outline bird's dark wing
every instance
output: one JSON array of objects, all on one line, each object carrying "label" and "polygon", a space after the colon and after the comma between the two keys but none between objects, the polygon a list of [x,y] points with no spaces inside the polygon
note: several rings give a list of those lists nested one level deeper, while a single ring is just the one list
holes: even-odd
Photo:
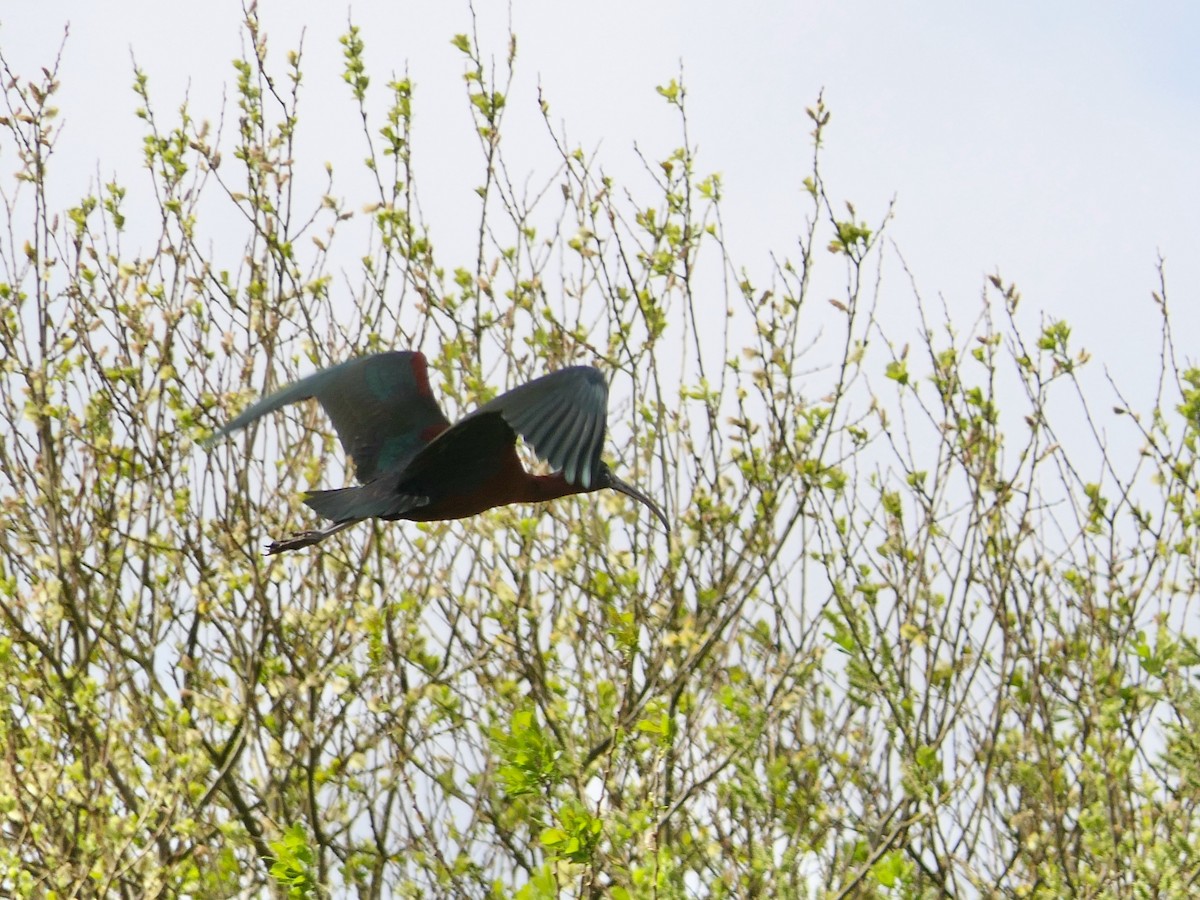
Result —
[{"label": "bird's dark wing", "polygon": [[259,401],[203,442],[208,446],[266,414],[303,399],[316,398],[329,416],[345,450],[354,460],[358,479],[366,484],[381,473],[402,466],[449,424],[429,389],[426,358],[422,353],[413,351],[393,351],[353,359],[310,375]]},{"label": "bird's dark wing", "polygon": [[469,503],[507,465],[506,454],[515,467],[520,465],[513,452],[516,434],[512,427],[497,413],[468,416],[435,438],[397,474],[396,490],[400,496],[426,498],[435,505],[460,502]]},{"label": "bird's dark wing", "polygon": [[596,488],[600,477],[600,458],[605,436],[608,388],[602,372],[591,366],[577,366],[556,371],[502,394],[469,415],[454,427],[459,428],[476,418],[498,413],[512,430],[521,436],[537,455],[556,471],[561,471],[566,481],[585,490]]}]

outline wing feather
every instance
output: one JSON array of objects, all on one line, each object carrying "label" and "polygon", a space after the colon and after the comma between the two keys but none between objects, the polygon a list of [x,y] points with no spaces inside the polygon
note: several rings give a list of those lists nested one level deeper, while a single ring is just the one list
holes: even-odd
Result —
[{"label": "wing feather", "polygon": [[512,429],[524,439],[538,457],[544,460],[556,471],[560,471],[568,482],[586,489],[598,484],[600,456],[604,440],[607,410],[607,383],[599,370],[588,365],[562,369],[518,387],[490,401],[466,418],[498,412]]},{"label": "wing feather", "polygon": [[329,416],[346,452],[354,460],[357,478],[364,483],[370,482],[381,473],[401,467],[427,444],[431,436],[448,427],[449,423],[429,390],[426,359],[422,353],[414,351],[393,351],[356,358],[310,375],[257,402],[204,441],[206,447],[288,404],[311,398],[316,398]]}]

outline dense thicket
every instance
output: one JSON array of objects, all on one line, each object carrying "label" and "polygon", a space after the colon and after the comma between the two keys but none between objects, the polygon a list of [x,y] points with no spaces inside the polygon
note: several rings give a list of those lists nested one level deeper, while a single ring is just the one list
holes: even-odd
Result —
[{"label": "dense thicket", "polygon": [[[368,160],[371,196],[341,196],[336,160],[325,193],[305,196],[295,185],[305,138],[299,55],[273,68],[252,12],[224,135],[214,109],[162,117],[139,71],[144,167],[156,204],[134,208],[116,179],[64,209],[53,208],[56,71],[3,73],[0,286],[0,889],[6,894],[231,897],[265,890],[373,896],[769,896],[1186,895],[1197,876],[1197,652],[1188,615],[1197,586],[1199,372],[1176,366],[1163,287],[1160,395],[1148,411],[1088,395],[1066,322],[1027,324],[1015,288],[994,276],[966,323],[928,308],[872,224],[839,201],[820,171],[824,105],[810,107],[815,151],[807,174],[780,159],[780,188],[803,185],[790,256],[730,259],[721,222],[721,179],[701,172],[687,142],[660,152],[637,183],[617,184],[546,124],[561,163],[533,198],[512,183],[500,141],[507,101],[473,40],[457,38],[481,150],[475,257],[443,259],[415,204],[410,82],[368,86],[360,35],[344,35],[346,102],[363,108],[364,131],[345,158]],[[425,350],[451,417],[505,387],[569,362],[601,365],[614,384],[610,458],[670,509],[671,538],[638,506],[608,494],[498,510],[458,523],[359,526],[309,551],[265,559],[262,544],[307,522],[301,490],[340,484],[337,446],[317,410],[297,409],[206,455],[195,442],[263,390],[351,354],[391,347]],[[906,304],[914,326],[888,335],[874,317],[877,304]],[[686,135],[684,91],[675,82],[658,89]],[[1141,448],[1133,463],[1118,463],[1106,441]],[[373,118],[367,91],[386,92],[386,116]]]}]

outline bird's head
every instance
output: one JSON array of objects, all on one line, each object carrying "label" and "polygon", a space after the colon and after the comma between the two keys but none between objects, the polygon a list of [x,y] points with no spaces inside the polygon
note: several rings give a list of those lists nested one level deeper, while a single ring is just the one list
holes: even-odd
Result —
[{"label": "bird's head", "polygon": [[622,480],[613,473],[606,463],[600,461],[598,468],[598,477],[596,483],[596,488],[610,488],[626,495],[645,505],[659,518],[668,534],[670,533],[670,527],[667,517],[661,508],[646,495],[632,485]]}]

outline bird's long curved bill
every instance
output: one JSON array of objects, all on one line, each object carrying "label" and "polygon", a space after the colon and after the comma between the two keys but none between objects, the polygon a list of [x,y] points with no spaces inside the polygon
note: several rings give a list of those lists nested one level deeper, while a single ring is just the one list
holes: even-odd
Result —
[{"label": "bird's long curved bill", "polygon": [[609,473],[609,487],[634,499],[648,507],[658,518],[662,523],[666,532],[670,534],[670,527],[667,517],[661,508],[646,495],[632,485]]}]

